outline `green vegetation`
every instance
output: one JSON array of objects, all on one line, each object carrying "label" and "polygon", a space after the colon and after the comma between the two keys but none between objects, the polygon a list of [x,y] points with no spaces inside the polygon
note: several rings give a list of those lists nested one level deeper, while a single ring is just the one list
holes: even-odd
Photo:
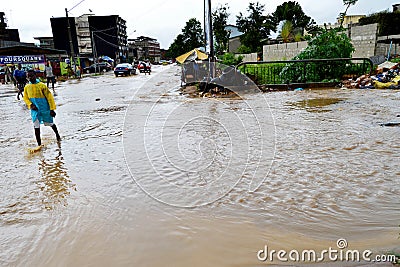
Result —
[{"label": "green vegetation", "polygon": [[195,48],[204,47],[204,40],[203,31],[201,27],[201,23],[195,18],[191,18],[186,24],[184,28],[182,29],[182,33],[177,36],[174,41],[169,48],[166,56],[169,58],[175,58]]},{"label": "green vegetation", "polygon": [[[344,74],[358,72],[353,68],[358,68],[345,61],[339,61],[337,62],[323,63],[319,62],[306,64],[302,63],[290,63],[285,66],[280,74],[281,76],[285,77],[286,82],[319,82],[324,80],[341,79]],[[350,40],[345,33],[338,29],[332,29],[330,30],[325,30],[320,34],[308,41],[308,47],[299,54],[292,60],[319,59],[349,58],[354,50]]]},{"label": "green vegetation", "polygon": [[344,4],[346,8],[345,11],[339,14],[340,22],[340,28],[344,27],[343,26],[344,19],[346,15],[348,10],[350,7],[351,6],[356,4],[358,0],[343,0],[343,4]]},{"label": "green vegetation", "polygon": [[[269,36],[271,32],[275,30],[276,28],[269,15],[263,15],[265,6],[257,2],[258,3],[250,3],[247,9],[248,15],[246,16],[240,12],[237,17],[236,24],[238,28],[243,34],[240,38],[241,43],[244,47],[248,48],[250,52],[261,52],[262,48]],[[245,50],[243,47],[241,51]]]},{"label": "green vegetation", "polygon": [[212,13],[212,17],[213,31],[215,38],[215,51],[216,55],[221,55],[226,51],[228,50],[229,35],[231,34],[225,29],[229,15],[227,11],[229,8],[227,4],[223,5],[225,6],[220,6]]},{"label": "green vegetation", "polygon": [[359,23],[361,24],[359,25],[365,25],[369,24],[378,23],[378,34],[381,36],[400,34],[400,12],[395,12],[383,11],[381,12],[375,13],[368,16],[360,19]]},{"label": "green vegetation", "polygon": [[354,51],[354,47],[351,43],[351,41],[346,34],[339,29],[332,29],[330,30],[325,30],[320,34],[309,41],[306,49],[293,59],[299,60],[304,59],[320,59],[343,58],[349,58]]},{"label": "green vegetation", "polygon": [[357,77],[370,71],[370,65],[368,61],[355,63],[351,60],[337,60],[313,62],[312,60],[319,59],[325,60],[326,59],[349,58],[354,50],[349,38],[339,29],[333,29],[331,30],[323,30],[321,34],[309,40],[307,48],[292,60],[311,60],[311,61],[302,61],[290,63],[261,64],[241,66],[241,71],[249,75],[258,84],[281,84],[294,83],[317,82],[339,82],[345,74],[353,77]]},{"label": "green vegetation", "polygon": [[[239,31],[243,33],[240,37],[241,45],[239,49],[239,53],[257,53],[262,51],[262,47],[269,40],[271,32],[276,32],[278,25],[281,21],[287,21],[293,25],[289,32],[287,41],[300,40],[304,39],[303,34],[305,28],[313,36],[321,30],[310,16],[305,15],[300,5],[295,1],[288,1],[277,7],[275,12],[271,14],[265,14],[265,6],[257,2],[250,2],[245,16],[241,11],[236,18],[236,25]],[[203,30],[200,23],[196,18],[192,18],[187,22],[181,33],[177,35],[174,41],[169,48],[166,57],[170,58],[174,58],[195,48],[204,47],[204,41]],[[225,5],[219,5],[212,13],[214,44],[216,55],[221,55],[228,50],[229,33],[226,29],[228,19],[230,15],[228,12],[229,7],[226,3]]]},{"label": "green vegetation", "polygon": [[293,38],[293,25],[291,21],[287,20],[288,21],[285,21],[282,27],[281,32],[280,34],[282,38],[284,43],[286,43],[290,42]]},{"label": "green vegetation", "polygon": [[396,63],[400,63],[400,58],[399,57],[397,58],[392,58],[391,57],[390,62]]},{"label": "green vegetation", "polygon": [[235,54],[231,53],[226,53],[218,58],[221,60],[221,64],[229,66],[236,66],[242,62],[243,58],[243,56],[236,56]]},{"label": "green vegetation", "polygon": [[[250,2],[245,15],[240,12],[236,19],[236,27],[243,33],[240,37],[241,45],[238,53],[252,53],[262,51],[263,45],[267,43],[271,32],[276,32],[279,23],[285,21],[280,33],[284,42],[299,41],[303,39],[304,28],[314,36],[308,40],[308,47],[291,60],[303,60],[345,58],[350,58],[354,49],[349,39],[341,27],[329,30],[318,28],[314,20],[310,17],[305,15],[300,5],[294,1],[288,1],[277,7],[273,14],[264,14],[265,6],[258,2],[254,3]],[[367,62],[355,64],[348,60],[340,60],[325,62],[300,62],[285,64],[285,63],[262,65],[246,65],[242,67],[242,72],[249,74],[259,84],[271,84],[305,82],[338,81],[345,75],[357,76],[366,73],[370,67]],[[218,57],[224,65],[238,65],[242,59],[224,51],[227,51],[229,33],[226,29],[228,17],[228,4],[218,6],[213,12],[212,17],[214,26],[215,50]],[[176,57],[194,48],[204,46],[204,38],[202,34],[201,23],[193,18],[188,21],[185,27],[169,48],[168,57]],[[342,0],[346,10],[338,16],[343,20],[350,7],[356,4],[358,0]]]},{"label": "green vegetation", "polygon": [[271,14],[273,25],[274,23],[275,29],[279,24],[279,23],[283,21],[291,23],[291,27],[290,31],[292,36],[291,41],[293,41],[293,37],[297,35],[303,36],[305,28],[309,33],[313,34],[319,29],[316,25],[316,22],[312,18],[308,16],[304,13],[300,4],[294,1],[289,1],[284,3],[281,5],[277,6],[275,12]]},{"label": "green vegetation", "polygon": [[246,65],[239,67],[239,70],[247,75],[252,78],[252,80],[256,82],[256,84],[281,84],[286,82],[280,74],[282,70],[285,66],[287,64],[283,63],[266,64],[268,63],[264,64],[252,64]]}]

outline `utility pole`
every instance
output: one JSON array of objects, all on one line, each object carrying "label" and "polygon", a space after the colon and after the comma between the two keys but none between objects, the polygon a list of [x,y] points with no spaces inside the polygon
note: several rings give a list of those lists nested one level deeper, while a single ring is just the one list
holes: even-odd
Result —
[{"label": "utility pole", "polygon": [[[97,60],[97,52],[95,44],[94,33],[96,31],[91,31],[92,37],[92,51],[94,60],[95,68],[95,73],[97,73],[98,64],[96,63],[98,63]],[[100,74],[100,71],[99,72]]]},{"label": "utility pole", "polygon": [[72,36],[71,31],[71,27],[68,15],[68,11],[66,7],[65,9],[67,22],[68,31],[68,35],[70,47],[70,51],[72,58],[72,63],[74,66],[74,76],[76,72],[75,52],[74,51]]},{"label": "utility pole", "polygon": [[205,9],[204,13],[205,27],[205,33],[206,41],[208,41],[209,49],[209,63],[210,67],[209,74],[210,78],[213,78],[215,74],[215,65],[214,67],[215,61],[214,50],[213,37],[212,16],[211,4],[211,0],[204,0],[204,5]]},{"label": "utility pole", "polygon": [[211,0],[208,0],[208,12],[209,30],[209,37],[208,35],[210,46],[210,58],[213,62],[214,58],[214,51],[213,34],[212,16],[211,4]]}]

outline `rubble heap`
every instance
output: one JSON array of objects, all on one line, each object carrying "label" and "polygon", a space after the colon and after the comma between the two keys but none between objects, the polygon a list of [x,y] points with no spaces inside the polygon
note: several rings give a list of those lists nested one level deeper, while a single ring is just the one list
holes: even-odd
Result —
[{"label": "rubble heap", "polygon": [[376,70],[374,75],[368,75],[370,74],[360,76],[356,80],[352,79],[344,80],[342,82],[342,88],[353,89],[357,88],[360,89],[400,89],[400,71],[399,64],[390,62],[387,61],[378,66]]}]

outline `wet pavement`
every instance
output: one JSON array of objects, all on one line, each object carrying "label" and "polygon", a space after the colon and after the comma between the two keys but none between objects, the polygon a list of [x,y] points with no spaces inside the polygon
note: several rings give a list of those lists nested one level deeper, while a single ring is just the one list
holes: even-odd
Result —
[{"label": "wet pavement", "polygon": [[383,127],[384,123],[399,121],[400,92],[395,90],[345,90],[337,89],[290,92],[243,94],[241,99],[189,98],[179,93],[180,69],[176,66],[153,66],[152,74],[116,78],[110,73],[57,84],[55,100],[57,104],[56,122],[62,138],[61,147],[57,143],[51,128],[42,126],[43,150],[31,155],[27,148],[36,146],[29,114],[22,101],[17,101],[13,86],[0,84],[0,109],[3,119],[0,137],[2,163],[0,169],[0,266],[264,266],[272,262],[259,262],[256,253],[267,245],[271,249],[298,250],[313,249],[319,251],[332,247],[337,249],[337,239],[346,238],[348,249],[371,250],[376,254],[399,249],[400,200],[398,190],[400,183],[400,127]]}]

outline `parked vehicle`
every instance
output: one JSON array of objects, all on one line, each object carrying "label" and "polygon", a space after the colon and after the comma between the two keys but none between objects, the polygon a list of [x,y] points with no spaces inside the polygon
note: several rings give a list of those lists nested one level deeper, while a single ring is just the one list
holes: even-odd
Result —
[{"label": "parked vehicle", "polygon": [[123,75],[128,76],[132,74],[136,74],[136,68],[134,68],[131,64],[127,63],[119,63],[114,69],[114,73],[117,78],[118,76],[119,75]]},{"label": "parked vehicle", "polygon": [[166,60],[161,60],[159,61],[160,65],[167,65],[170,63]]},{"label": "parked vehicle", "polygon": [[113,68],[112,67],[109,63],[105,62],[100,62],[102,63],[97,63],[93,64],[88,67],[84,68],[84,73],[93,73],[102,71],[104,72],[109,71]]}]

